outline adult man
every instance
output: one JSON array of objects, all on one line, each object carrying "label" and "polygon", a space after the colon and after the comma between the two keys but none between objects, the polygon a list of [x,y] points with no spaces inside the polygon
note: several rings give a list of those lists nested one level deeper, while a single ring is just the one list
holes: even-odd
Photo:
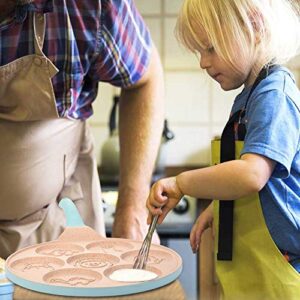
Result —
[{"label": "adult man", "polygon": [[131,0],[80,1],[48,0],[20,0],[6,6],[1,0],[0,5],[0,158],[0,257],[6,257],[20,247],[57,238],[64,228],[66,219],[57,204],[62,197],[67,196],[74,201],[85,223],[104,235],[100,190],[91,136],[85,120],[92,114],[92,103],[96,96],[98,81],[104,81],[122,87],[120,106],[120,176],[118,204],[113,232],[113,236],[137,239],[142,239],[146,230],[146,214],[145,203],[156,154],[160,141],[163,119],[163,102],[162,71],[157,52],[151,42],[149,32]]}]

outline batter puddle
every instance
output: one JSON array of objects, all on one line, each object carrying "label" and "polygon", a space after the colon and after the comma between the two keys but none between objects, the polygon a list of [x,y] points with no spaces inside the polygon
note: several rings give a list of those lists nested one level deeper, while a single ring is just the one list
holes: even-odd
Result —
[{"label": "batter puddle", "polygon": [[111,280],[123,282],[137,282],[153,280],[159,276],[153,272],[147,270],[137,269],[119,269],[112,272],[109,277]]}]

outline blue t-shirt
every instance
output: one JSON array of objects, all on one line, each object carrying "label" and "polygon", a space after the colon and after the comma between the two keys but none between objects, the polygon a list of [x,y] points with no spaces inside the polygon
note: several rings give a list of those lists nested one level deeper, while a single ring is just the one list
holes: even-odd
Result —
[{"label": "blue t-shirt", "polygon": [[[291,260],[291,264],[300,272],[300,93],[295,83],[295,79],[288,69],[282,67],[279,69],[271,71],[268,77],[261,81],[252,94],[248,102],[245,117],[243,121],[246,125],[247,132],[245,138],[242,154],[249,153],[259,154],[275,161],[276,165],[273,173],[266,185],[259,193],[261,204],[267,227],[273,239],[277,246],[283,253],[287,252]],[[236,98],[232,110],[232,114],[244,107],[251,88],[252,87],[243,90]]]}]

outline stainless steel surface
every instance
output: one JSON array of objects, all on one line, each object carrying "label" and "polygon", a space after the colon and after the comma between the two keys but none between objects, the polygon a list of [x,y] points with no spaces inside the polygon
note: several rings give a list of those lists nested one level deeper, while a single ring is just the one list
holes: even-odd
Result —
[{"label": "stainless steel surface", "polygon": [[157,221],[159,216],[157,215],[152,218],[152,221],[149,227],[148,232],[143,242],[135,261],[133,267],[135,269],[145,269],[147,263],[149,252],[151,246],[152,236],[154,231],[156,227]]}]

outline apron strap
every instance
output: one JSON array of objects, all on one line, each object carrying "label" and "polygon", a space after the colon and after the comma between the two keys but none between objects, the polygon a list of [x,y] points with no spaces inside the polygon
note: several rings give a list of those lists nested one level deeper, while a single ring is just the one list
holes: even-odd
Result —
[{"label": "apron strap", "polygon": [[[276,64],[272,65],[270,64],[266,64],[260,72],[253,85],[248,96],[244,107],[241,111],[240,117],[237,123],[243,127],[245,127],[245,124],[242,124],[241,121],[244,118],[249,100],[256,87],[257,87],[259,83],[269,75],[270,71],[275,71],[279,69],[280,69],[281,66]],[[245,135],[246,132],[244,128],[244,135]],[[244,137],[243,138],[242,140],[244,140]]]},{"label": "apron strap", "polygon": [[34,42],[35,54],[37,54],[43,56],[44,56],[44,53],[42,52],[45,34],[45,30],[46,22],[44,14],[38,14],[34,13],[33,16],[34,37]]},{"label": "apron strap", "polygon": [[[218,247],[217,260],[232,260],[233,229],[233,217],[234,201],[230,200],[220,201],[219,208],[219,232]],[[231,116],[224,129],[221,138],[221,154],[220,161],[224,162],[236,159],[235,158],[235,144],[234,123],[238,120],[240,115],[240,111],[238,111]]]},{"label": "apron strap", "polygon": [[[238,123],[238,140],[244,140],[246,132],[245,124],[241,123],[242,118],[245,116],[246,108],[249,100],[253,92],[260,82],[264,79],[269,75],[270,70],[276,70],[281,67],[278,65],[270,65],[268,64],[261,70],[252,87],[249,94],[244,108],[236,112],[231,116],[224,129],[221,138],[221,154],[220,163],[236,159],[235,158],[235,131],[234,129],[235,123]],[[218,245],[217,260],[232,260],[233,236],[233,224],[234,200],[221,200],[219,207],[219,230]]]}]

